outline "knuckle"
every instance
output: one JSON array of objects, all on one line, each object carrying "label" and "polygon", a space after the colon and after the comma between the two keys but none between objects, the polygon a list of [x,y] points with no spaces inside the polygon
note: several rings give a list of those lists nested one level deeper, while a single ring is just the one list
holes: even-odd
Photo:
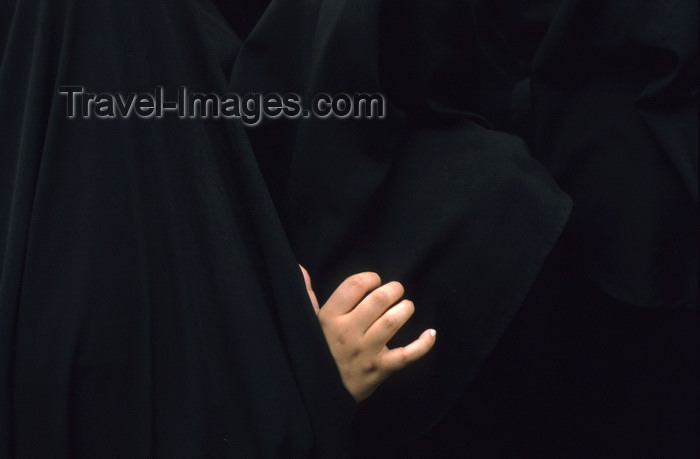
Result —
[{"label": "knuckle", "polygon": [[359,344],[356,336],[356,332],[353,328],[351,324],[347,323],[348,322],[339,321],[333,329],[333,333],[337,342],[344,347],[346,352],[350,350],[354,353],[353,349],[359,348]]},{"label": "knuckle", "polygon": [[349,277],[346,281],[348,289],[355,291],[366,291],[368,285],[368,281],[362,273],[356,274]]},{"label": "knuckle", "polygon": [[398,322],[397,318],[392,315],[385,315],[382,321],[382,327],[387,330],[392,330],[396,328],[398,324]]},{"label": "knuckle", "polygon": [[377,304],[382,305],[389,303],[390,301],[389,295],[384,291],[382,290],[376,290],[376,291],[372,293],[372,301]]},{"label": "knuckle", "polygon": [[340,345],[346,345],[349,343],[350,339],[349,332],[346,330],[342,329],[338,331],[336,339]]},{"label": "knuckle", "polygon": [[361,368],[362,372],[366,374],[370,374],[375,373],[378,369],[377,363],[371,360],[369,360],[362,363]]},{"label": "knuckle", "polygon": [[359,291],[363,293],[368,291],[381,282],[379,275],[373,272],[364,272],[355,274],[346,279],[347,287],[355,291]]}]

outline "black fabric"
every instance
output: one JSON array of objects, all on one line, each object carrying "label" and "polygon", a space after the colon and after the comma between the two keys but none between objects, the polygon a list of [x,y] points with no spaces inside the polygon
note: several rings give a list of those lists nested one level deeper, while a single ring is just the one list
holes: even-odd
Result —
[{"label": "black fabric", "polygon": [[[270,30],[288,30],[288,36],[328,36],[322,47],[306,49],[303,39],[278,43],[261,25],[250,35],[239,56],[233,78],[236,92],[297,92],[309,98],[317,92],[385,92],[390,97],[389,116],[384,122],[319,120],[292,126],[285,122],[268,122],[249,131],[257,155],[267,159],[291,150],[295,153],[285,168],[277,160],[268,174],[272,187],[286,179],[278,204],[291,244],[301,263],[309,269],[320,297],[324,299],[345,276],[361,270],[376,270],[385,278],[402,281],[419,310],[395,342],[405,342],[429,326],[439,329],[438,345],[425,360],[384,384],[370,399],[360,405],[355,421],[355,454],[359,457],[382,455],[423,433],[444,414],[482,363],[523,298],[568,216],[568,198],[558,193],[539,166],[531,160],[522,140],[483,128],[484,119],[467,100],[479,88],[466,85],[453,89],[461,98],[453,104],[439,78],[456,82],[467,73],[459,52],[477,48],[476,36],[467,35],[456,52],[449,38],[436,33],[446,24],[460,24],[471,16],[470,8],[460,9],[461,16],[449,16],[452,4],[434,5],[420,17],[417,13],[426,6],[416,1],[413,11],[407,4],[363,4],[365,15],[352,15],[357,5],[331,2],[322,11],[296,11],[292,5],[269,20]],[[254,81],[247,79],[248,63],[273,46],[277,50]],[[318,16],[320,30],[303,27]],[[426,33],[410,41],[418,23]],[[443,72],[454,67],[461,69],[457,74]],[[465,64],[480,65],[476,57]],[[402,49],[407,43],[417,48]],[[305,19],[291,21],[298,14]],[[439,35],[432,42],[429,34]]]},{"label": "black fabric", "polygon": [[56,93],[61,84],[79,84],[98,92],[143,92],[162,84],[171,95],[179,85],[222,94],[226,88],[226,68],[231,66],[240,42],[213,5],[191,2],[16,2],[0,75],[3,138],[2,157],[2,384],[0,456],[9,457],[225,457],[341,456],[354,402],[342,386],[308,300],[299,270],[240,124],[177,119],[67,120],[65,100]]},{"label": "black fabric", "polygon": [[573,249],[570,263],[613,298],[642,307],[697,307],[698,299],[698,173],[698,3],[690,0],[675,3],[622,1],[610,2],[564,1],[534,59],[533,68],[533,87],[537,143],[534,152],[576,202],[571,224]]},{"label": "black fabric", "polygon": [[572,217],[537,282],[486,364],[451,412],[422,439],[401,450],[395,457],[696,457],[700,452],[700,333],[698,305],[698,162],[698,3],[693,1],[670,2],[652,1],[506,0],[474,3],[483,54],[479,109],[498,129],[517,134],[526,139],[534,156],[543,163],[574,202]]},{"label": "black fabric", "polygon": [[486,62],[483,74],[493,81],[482,89],[480,110],[489,114],[496,128],[519,135],[528,141],[532,154],[547,167],[559,184],[574,200],[571,228],[571,259],[578,271],[616,299],[642,307],[693,307],[697,305],[698,101],[698,2],[650,2],[538,1],[507,0],[496,2],[475,2]]},{"label": "black fabric", "polygon": [[641,308],[612,298],[570,267],[564,250],[558,246],[550,256],[528,297],[484,366],[449,413],[425,435],[390,457],[395,458],[486,458],[695,457],[700,450],[700,395],[697,390],[700,379],[700,312],[696,309]]},{"label": "black fabric", "polygon": [[[570,202],[518,138],[492,130],[475,104],[478,89],[453,78],[471,78],[462,63],[479,67],[478,39],[468,28],[454,36],[452,27],[472,21],[472,8],[432,5],[345,1],[219,4],[203,1],[17,1],[3,4],[0,76],[0,123],[2,127],[0,331],[0,455],[11,457],[341,457],[351,451],[347,438],[356,406],[342,386],[312,311],[296,262],[308,267],[321,300],[345,277],[360,270],[377,270],[386,279],[401,280],[417,306],[416,316],[395,341],[402,344],[428,326],[438,328],[438,343],[428,358],[390,380],[356,411],[353,450],[358,457],[389,452],[424,433],[446,413],[484,361],[522,301],[568,217]],[[66,100],[57,93],[61,85],[84,85],[89,92],[146,92],[161,84],[170,95],[181,85],[201,92],[296,92],[309,99],[318,92],[381,92],[389,95],[385,120],[334,120],[270,121],[246,130],[237,122],[218,120],[66,119]],[[420,24],[421,34],[438,34],[433,42],[409,38]],[[461,46],[457,53],[449,49],[454,38]]]}]

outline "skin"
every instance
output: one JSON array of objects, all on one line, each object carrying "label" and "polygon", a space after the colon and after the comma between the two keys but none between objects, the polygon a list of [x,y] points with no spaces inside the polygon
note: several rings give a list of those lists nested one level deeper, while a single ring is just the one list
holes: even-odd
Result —
[{"label": "skin", "polygon": [[415,310],[414,304],[408,299],[401,300],[404,293],[404,287],[398,282],[390,282],[383,285],[378,274],[371,272],[358,273],[344,280],[321,308],[311,285],[311,280],[307,271],[300,265],[305,280],[306,288],[327,342],[340,374],[344,386],[358,403],[369,397],[378,386],[392,374],[427,354],[434,345],[437,333],[432,329],[425,330],[416,340],[405,346],[389,349],[386,344],[408,320]]}]

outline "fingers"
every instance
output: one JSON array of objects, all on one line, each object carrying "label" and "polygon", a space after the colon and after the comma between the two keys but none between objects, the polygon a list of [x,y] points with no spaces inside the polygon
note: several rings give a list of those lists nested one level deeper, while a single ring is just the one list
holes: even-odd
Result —
[{"label": "fingers", "polygon": [[312,288],[311,284],[311,280],[309,275],[306,269],[301,265],[299,265],[303,275],[307,292],[317,315],[319,312],[319,304],[315,293]]},{"label": "fingers", "polygon": [[381,280],[378,274],[370,272],[364,272],[351,276],[341,283],[339,287],[332,294],[322,309],[323,313],[331,316],[335,316],[345,314],[351,311],[363,298],[368,292],[373,290],[381,285]]},{"label": "fingers", "polygon": [[390,372],[394,372],[403,368],[427,354],[431,349],[435,343],[436,339],[436,330],[430,329],[423,332],[419,338],[406,346],[392,349],[385,352],[382,357],[382,362],[381,366],[386,370]]},{"label": "fingers", "polygon": [[354,316],[353,323],[364,333],[384,314],[387,309],[397,302],[404,295],[404,287],[398,282],[390,282],[373,291],[362,300],[352,312]]},{"label": "fingers", "polygon": [[388,310],[372,324],[365,332],[364,337],[368,344],[375,346],[384,346],[409,319],[413,314],[415,310],[414,304],[409,300],[403,300]]},{"label": "fingers", "polygon": [[[317,312],[320,325],[329,348],[338,368],[343,384],[351,395],[358,401],[365,399],[390,375],[425,355],[435,344],[435,330],[427,330],[417,339],[407,346],[389,350],[386,344],[409,319],[413,315],[415,308],[412,302],[408,300],[399,301],[404,293],[403,286],[397,282],[390,282],[382,286],[380,277],[376,273],[366,272],[349,277],[337,288],[325,304]],[[317,305],[308,273],[301,267],[307,289],[316,309]]]}]

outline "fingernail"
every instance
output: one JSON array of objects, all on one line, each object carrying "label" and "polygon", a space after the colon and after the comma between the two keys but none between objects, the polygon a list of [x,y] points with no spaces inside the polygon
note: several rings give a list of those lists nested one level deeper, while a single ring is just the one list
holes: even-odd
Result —
[{"label": "fingernail", "polygon": [[437,330],[431,329],[430,328],[429,333],[432,337],[436,337],[437,332],[435,331]]}]

